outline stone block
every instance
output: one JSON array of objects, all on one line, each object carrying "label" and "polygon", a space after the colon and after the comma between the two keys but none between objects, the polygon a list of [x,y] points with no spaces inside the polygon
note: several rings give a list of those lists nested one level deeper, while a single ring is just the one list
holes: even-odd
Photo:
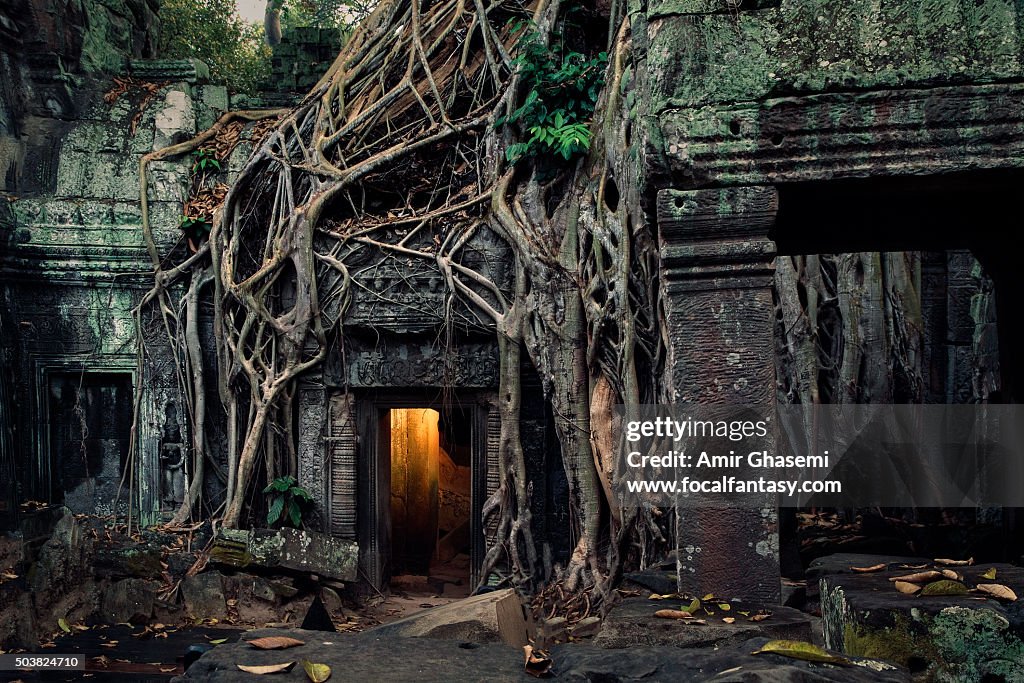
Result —
[{"label": "stone block", "polygon": [[187,613],[193,618],[200,619],[224,619],[227,615],[227,609],[222,578],[220,572],[206,572],[195,575],[184,577],[181,582],[181,592]]},{"label": "stone block", "polygon": [[403,619],[368,630],[378,636],[420,637],[447,640],[459,640],[477,643],[491,643],[504,642],[518,647],[526,643],[527,629],[521,601],[511,588],[474,596],[424,611]]},{"label": "stone block", "polygon": [[104,592],[101,604],[101,620],[111,623],[145,623],[152,617],[156,591],[159,587],[159,583],[136,578],[128,578],[111,584]]},{"label": "stone block", "polygon": [[342,581],[356,581],[358,562],[358,547],[356,543],[309,531],[284,528],[277,530],[262,529],[254,530],[241,530],[223,529],[219,531],[211,553],[211,560],[243,569],[253,567],[313,574]]},{"label": "stone block", "polygon": [[93,564],[95,576],[103,578],[128,578],[159,579],[163,568],[161,562],[161,554],[159,549],[151,546],[140,545],[132,547],[98,548],[95,553]]},{"label": "stone block", "polygon": [[163,103],[150,105],[155,107],[153,149],[156,150],[185,141],[195,135],[197,131],[197,125],[194,108],[194,103],[190,95],[182,90],[170,90],[165,94]]},{"label": "stone block", "polygon": [[219,117],[229,109],[229,100],[227,88],[221,85],[205,85],[197,88],[198,109],[197,116],[199,129],[204,130],[212,126]]},{"label": "stone block", "polygon": [[184,82],[191,84],[202,83],[208,81],[210,77],[209,67],[199,59],[133,59],[130,63],[130,69],[133,76],[143,80],[155,82],[163,81]]},{"label": "stone block", "polygon": [[[1024,681],[1024,615],[1018,602],[1004,603],[975,594],[952,596],[912,596],[899,593],[888,579],[907,571],[828,576],[821,580],[821,601],[826,646],[852,655],[883,659],[905,666],[922,680],[939,680],[951,683],[976,683],[980,681]],[[1024,569],[1008,565],[984,565],[954,568],[965,576],[965,585],[972,587],[978,583],[1000,583],[1008,586],[1018,594],[1024,594]],[[994,581],[983,579],[979,575],[993,566],[998,570]]]},{"label": "stone block", "polygon": [[678,582],[675,561],[641,571],[626,573],[623,577],[623,587],[632,588],[659,594],[668,594],[676,591]]},{"label": "stone block", "polygon": [[[593,642],[599,647],[617,649],[654,646],[670,646],[684,648],[716,647],[732,645],[757,637],[806,641],[810,641],[812,636],[809,616],[795,609],[780,606],[741,602],[732,602],[728,612],[709,606],[714,615],[706,615],[699,610],[697,616],[708,622],[704,625],[696,624],[689,625],[679,620],[655,618],[654,613],[663,608],[676,609],[686,600],[653,601],[646,598],[628,598],[613,607],[606,617]],[[757,613],[761,608],[771,612],[771,616],[763,621],[751,622],[739,612]],[[722,621],[722,617],[731,617],[736,620],[730,625]]]},{"label": "stone block", "polygon": [[56,522],[51,536],[43,545],[39,552],[38,559],[30,574],[29,583],[32,592],[50,595],[58,595],[75,587],[83,578],[89,554],[89,545],[85,538],[81,526],[68,508],[60,508],[61,517]]}]

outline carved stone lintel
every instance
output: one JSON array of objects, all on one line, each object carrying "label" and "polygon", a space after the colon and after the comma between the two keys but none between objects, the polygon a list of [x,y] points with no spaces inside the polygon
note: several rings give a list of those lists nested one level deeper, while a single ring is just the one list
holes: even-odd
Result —
[{"label": "carved stone lintel", "polygon": [[195,59],[132,59],[130,63],[130,70],[133,76],[139,79],[154,82],[163,81],[186,82],[192,84],[202,83],[208,81],[210,77],[209,67],[202,61]]},{"label": "carved stone lintel", "polygon": [[[691,191],[664,190],[657,195],[662,264],[671,342],[671,376],[675,403],[746,406],[759,409],[767,415],[774,411],[775,385],[772,284],[774,244],[768,237],[777,209],[777,193],[771,186]],[[780,594],[776,499],[768,495],[753,508],[678,510],[677,561],[680,590],[697,594],[712,593],[775,602]]]},{"label": "carved stone lintel", "polygon": [[394,347],[383,347],[372,350],[357,350],[350,355],[347,382],[351,387],[412,387],[457,386],[465,388],[487,388],[497,386],[498,359],[493,345],[471,344],[458,349],[439,349],[428,344],[422,345],[405,344]]}]

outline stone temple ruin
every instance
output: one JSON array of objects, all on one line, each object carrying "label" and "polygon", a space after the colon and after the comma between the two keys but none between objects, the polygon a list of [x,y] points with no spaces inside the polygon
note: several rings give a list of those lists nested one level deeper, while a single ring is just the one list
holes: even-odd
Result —
[{"label": "stone temple ruin", "polygon": [[[648,175],[649,215],[660,241],[660,278],[671,335],[670,376],[676,400],[770,406],[793,400],[785,382],[787,337],[794,322],[776,314],[782,278],[803,255],[861,254],[860,265],[842,281],[866,299],[886,300],[881,254],[910,253],[919,267],[914,304],[921,309],[920,362],[926,384],[911,391],[892,385],[856,400],[880,402],[1015,402],[1024,391],[1017,308],[1021,299],[1013,230],[1024,165],[1024,8],[1008,0],[879,3],[763,0],[653,0],[635,5],[643,93],[635,133]],[[132,309],[150,283],[151,264],[140,234],[139,159],[144,154],[192,137],[232,107],[291,103],[318,77],[305,55],[322,55],[327,33],[301,32],[277,54],[275,89],[234,101],[222,85],[211,84],[201,62],[159,60],[154,52],[157,8],[152,0],[85,1],[83,16],[56,11],[52,0],[18,0],[0,9],[0,162],[5,194],[0,209],[0,521],[11,530],[40,515],[26,501],[65,505],[75,512],[123,513],[129,501],[117,494],[124,476],[138,477],[138,513],[145,524],[167,520],[183,499],[186,424],[170,360],[157,345],[139,360]],[[445,334],[443,284],[437,273],[392,260],[367,265],[369,287],[358,290],[346,318],[346,344],[302,384],[296,398],[297,478],[316,500],[312,527],[358,544],[363,581],[382,588],[393,574],[430,572],[431,558],[458,559],[469,583],[475,583],[489,534],[480,519],[482,503],[497,486],[497,347],[488,331]],[[771,500],[760,510],[697,511],[676,529],[678,573],[747,597],[779,599],[780,544],[788,533]],[[569,551],[566,486],[541,379],[524,367],[523,430],[541,544],[549,564]],[[156,162],[151,166],[150,215],[165,254],[179,241],[178,219],[189,173],[188,161]],[[497,283],[509,279],[502,243],[484,231],[469,249]],[[141,384],[138,462],[128,468],[134,395]],[[238,171],[252,148],[250,125],[229,159],[230,170]],[[885,357],[893,341],[881,339],[860,353]],[[133,78],[121,96],[107,99],[116,76]]]}]

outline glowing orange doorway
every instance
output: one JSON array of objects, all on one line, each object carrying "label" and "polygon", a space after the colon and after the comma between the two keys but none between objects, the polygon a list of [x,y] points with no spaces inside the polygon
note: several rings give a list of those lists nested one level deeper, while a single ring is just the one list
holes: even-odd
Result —
[{"label": "glowing orange doorway", "polygon": [[389,411],[390,431],[390,524],[392,577],[404,576],[407,582],[414,576],[422,577],[413,582],[433,584],[433,591],[450,594],[469,590],[469,506],[471,478],[468,448],[463,447],[454,426],[446,423],[439,412],[430,408],[394,408]]}]

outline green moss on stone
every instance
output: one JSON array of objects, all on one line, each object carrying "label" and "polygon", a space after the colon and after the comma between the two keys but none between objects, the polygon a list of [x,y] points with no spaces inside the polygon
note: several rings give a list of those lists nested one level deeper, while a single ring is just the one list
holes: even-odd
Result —
[{"label": "green moss on stone", "polygon": [[908,666],[908,662],[913,658],[921,658],[935,663],[939,658],[939,653],[926,632],[906,618],[897,615],[892,626],[875,629],[871,629],[861,625],[848,623],[844,626],[843,639],[843,651],[851,655],[894,662],[902,666]]}]

